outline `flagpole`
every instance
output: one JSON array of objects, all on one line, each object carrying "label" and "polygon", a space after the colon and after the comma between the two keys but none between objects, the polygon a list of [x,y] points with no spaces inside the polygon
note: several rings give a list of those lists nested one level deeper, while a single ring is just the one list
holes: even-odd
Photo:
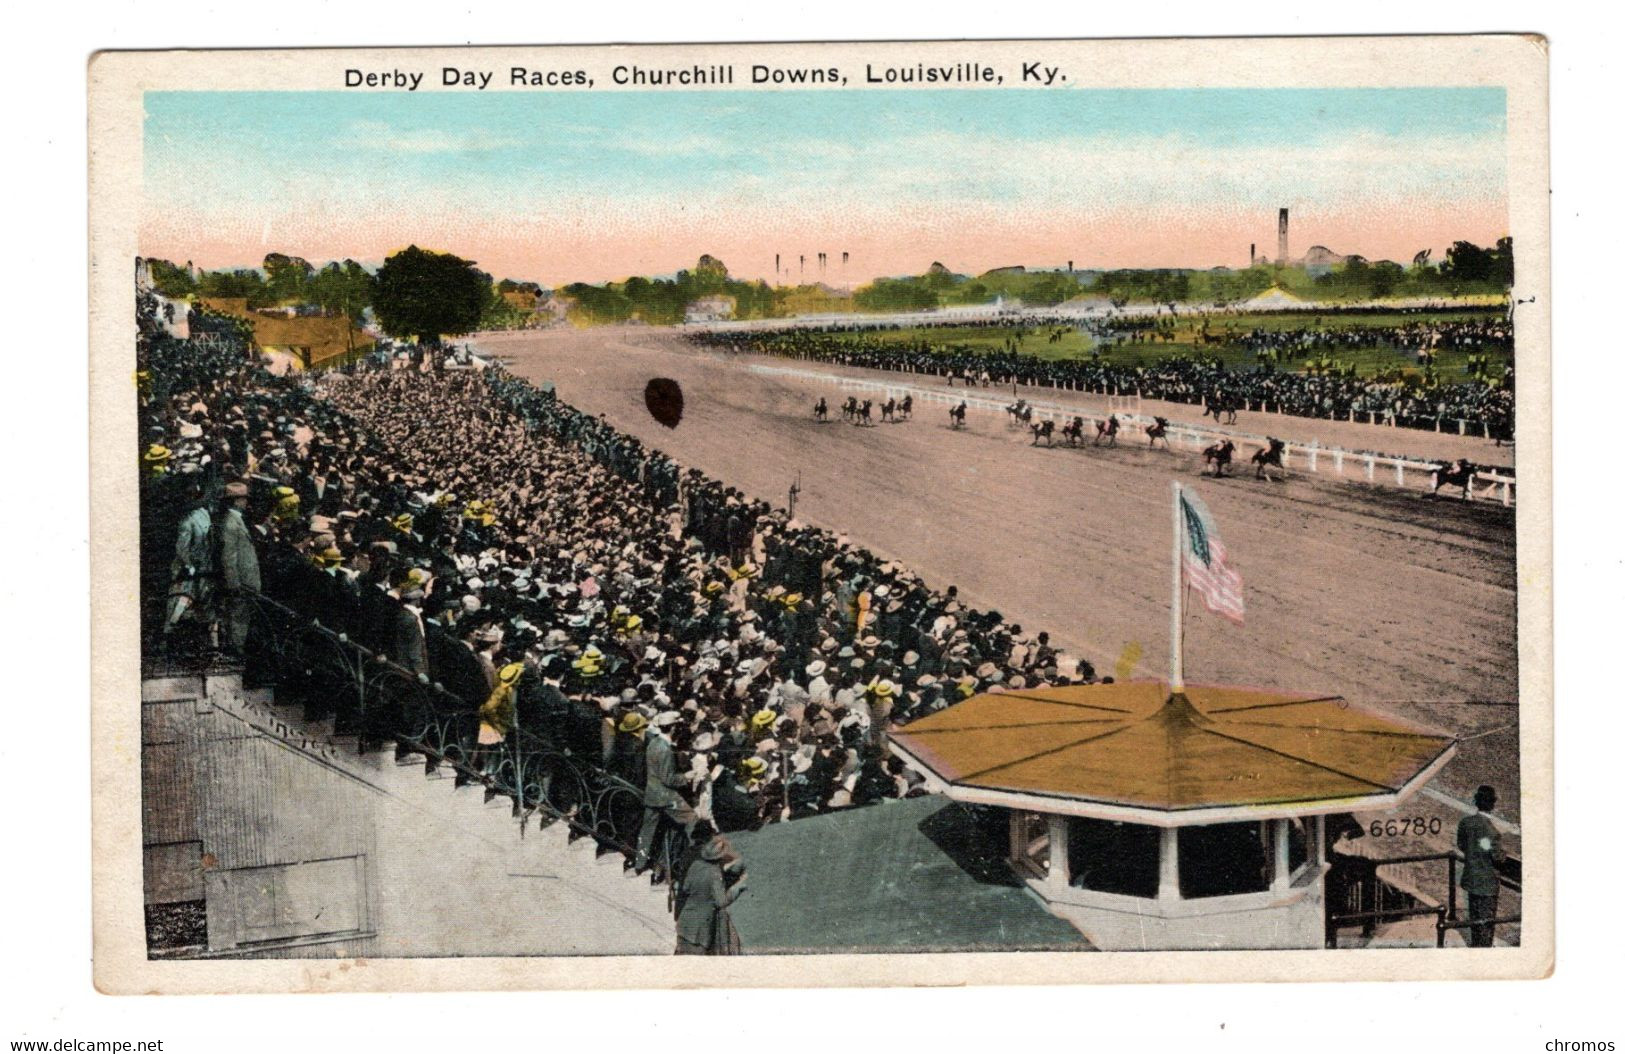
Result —
[{"label": "flagpole", "polygon": [[1172,509],[1172,563],[1171,576],[1172,594],[1170,624],[1170,662],[1169,675],[1171,692],[1176,693],[1183,691],[1183,671],[1181,629],[1182,625],[1184,520],[1181,507],[1182,485],[1176,479],[1172,485],[1173,494]]}]

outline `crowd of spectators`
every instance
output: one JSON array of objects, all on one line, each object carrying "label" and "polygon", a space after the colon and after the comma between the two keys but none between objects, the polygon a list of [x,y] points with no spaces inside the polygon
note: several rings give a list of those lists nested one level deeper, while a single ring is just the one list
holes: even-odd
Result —
[{"label": "crowd of spectators", "polygon": [[[244,648],[244,594],[261,592],[446,690],[479,731],[466,748],[473,765],[493,765],[520,734],[643,790],[646,807],[674,792],[685,823],[703,820],[725,832],[921,792],[917,779],[888,751],[887,730],[979,693],[1091,681],[1094,670],[992,611],[981,611],[843,537],[812,527],[669,458],[494,366],[474,369],[397,351],[324,375],[271,376],[229,328],[206,340],[179,340],[144,326],[139,348],[145,594],[152,598],[147,647],[161,653],[193,623],[218,624],[221,650]],[[254,550],[228,559],[255,572],[225,580],[220,544],[234,515]]]},{"label": "crowd of spectators", "polygon": [[[876,330],[839,322],[820,328],[704,330],[690,334],[691,341],[715,349],[934,376],[984,385],[1018,384],[1110,394],[1132,394],[1175,402],[1226,405],[1311,417],[1367,421],[1403,427],[1458,430],[1511,440],[1515,397],[1511,364],[1462,383],[1409,384],[1396,375],[1359,377],[1347,370],[1295,371],[1279,367],[1307,359],[1380,347],[1396,349],[1429,368],[1440,351],[1462,352],[1496,361],[1511,352],[1511,328],[1501,315],[1448,321],[1418,319],[1393,325],[1357,325],[1338,315],[1314,318],[1296,326],[1243,328],[1220,314],[1200,313],[1029,320],[994,350],[945,339],[864,339]],[[1110,361],[1112,346],[1177,340],[1203,347],[1235,346],[1253,355],[1255,366],[1235,369],[1214,356],[1192,352],[1137,366]],[[1089,356],[1058,360],[1020,350],[1028,335],[1055,335],[1071,329],[1087,330],[1097,344]],[[948,335],[957,324],[940,323],[933,327],[892,326],[880,328],[938,328]]]}]

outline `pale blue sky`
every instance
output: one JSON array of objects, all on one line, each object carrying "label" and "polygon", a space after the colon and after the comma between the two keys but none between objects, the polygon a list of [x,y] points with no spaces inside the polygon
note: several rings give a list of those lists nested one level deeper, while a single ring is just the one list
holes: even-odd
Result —
[{"label": "pale blue sky", "polygon": [[991,210],[1041,223],[1061,214],[1165,216],[1178,228],[1286,205],[1324,214],[1333,228],[1366,211],[1401,208],[1434,218],[1456,209],[1476,231],[1486,212],[1505,211],[1505,96],[1501,88],[1363,90],[1007,90],[961,91],[428,92],[148,93],[144,174],[151,234],[169,246],[195,225],[214,251],[222,231],[250,232],[244,258],[257,260],[267,224],[280,241],[310,242],[386,215],[450,237],[462,230],[500,257],[512,254],[510,224],[563,245],[592,225],[690,228],[703,216],[757,228],[768,241],[783,241],[786,230],[841,231],[843,215],[882,226],[926,210],[934,224],[982,222]]}]

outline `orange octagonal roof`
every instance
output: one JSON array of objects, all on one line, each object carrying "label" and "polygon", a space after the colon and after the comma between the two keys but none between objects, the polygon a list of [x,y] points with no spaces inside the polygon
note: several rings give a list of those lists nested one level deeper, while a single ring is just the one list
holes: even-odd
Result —
[{"label": "orange octagonal roof", "polygon": [[893,732],[893,747],[938,782],[952,799],[1169,826],[1387,807],[1404,801],[1454,755],[1453,737],[1348,705],[1338,697],[1281,693],[1233,687],[1189,685],[1176,695],[1160,680],[982,694]]}]

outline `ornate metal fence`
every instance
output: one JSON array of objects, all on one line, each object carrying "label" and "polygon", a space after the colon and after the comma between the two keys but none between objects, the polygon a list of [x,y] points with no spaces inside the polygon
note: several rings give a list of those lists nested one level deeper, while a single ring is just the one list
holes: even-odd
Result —
[{"label": "ornate metal fence", "polygon": [[[423,675],[418,675],[304,613],[263,594],[255,594],[244,683],[275,688],[280,704],[302,706],[307,721],[333,719],[336,736],[352,737],[360,754],[394,743],[397,761],[421,755],[427,775],[449,767],[460,785],[478,784],[489,801],[507,796],[522,827],[532,819],[567,824],[570,840],[592,837],[599,853],[616,851],[632,859],[644,817],[641,789],[553,741],[545,732],[515,727],[501,744],[478,744],[479,716],[469,703]],[[669,878],[686,848],[686,837],[679,827],[658,832],[649,861],[657,880]]]}]

